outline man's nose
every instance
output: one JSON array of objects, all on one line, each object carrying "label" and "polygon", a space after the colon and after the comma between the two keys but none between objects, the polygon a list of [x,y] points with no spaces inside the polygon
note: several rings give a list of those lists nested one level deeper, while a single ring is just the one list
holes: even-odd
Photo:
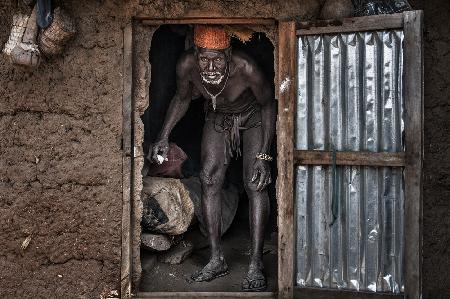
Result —
[{"label": "man's nose", "polygon": [[214,66],[213,61],[209,61],[208,67],[208,71],[214,71]]}]

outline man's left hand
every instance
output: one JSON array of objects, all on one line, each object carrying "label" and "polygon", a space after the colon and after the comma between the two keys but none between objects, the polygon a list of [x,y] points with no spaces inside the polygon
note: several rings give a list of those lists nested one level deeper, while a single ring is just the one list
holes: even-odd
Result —
[{"label": "man's left hand", "polygon": [[254,162],[254,169],[252,179],[251,178],[252,183],[256,184],[257,185],[256,190],[259,191],[263,190],[265,187],[271,183],[271,178],[270,167],[269,162],[264,160],[258,159]]}]

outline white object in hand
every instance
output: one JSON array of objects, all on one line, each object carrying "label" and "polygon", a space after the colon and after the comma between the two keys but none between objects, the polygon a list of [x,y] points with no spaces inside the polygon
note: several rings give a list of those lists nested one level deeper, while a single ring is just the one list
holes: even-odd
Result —
[{"label": "white object in hand", "polygon": [[165,158],[161,155],[157,154],[157,160],[158,164],[162,164],[164,160],[168,160],[167,159],[163,159]]}]

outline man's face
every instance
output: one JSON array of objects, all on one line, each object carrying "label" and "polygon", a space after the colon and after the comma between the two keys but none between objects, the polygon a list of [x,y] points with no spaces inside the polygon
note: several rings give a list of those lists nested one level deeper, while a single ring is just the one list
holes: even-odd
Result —
[{"label": "man's face", "polygon": [[220,84],[225,76],[227,69],[228,63],[227,54],[225,50],[215,50],[205,49],[199,48],[197,55],[198,63],[200,70],[200,74],[203,81],[209,84]]}]

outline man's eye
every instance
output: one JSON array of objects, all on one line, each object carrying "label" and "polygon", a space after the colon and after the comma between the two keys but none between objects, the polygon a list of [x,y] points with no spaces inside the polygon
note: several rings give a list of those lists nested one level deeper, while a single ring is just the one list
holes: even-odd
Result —
[{"label": "man's eye", "polygon": [[220,62],[222,59],[223,58],[216,58],[215,61]]},{"label": "man's eye", "polygon": [[203,62],[207,62],[207,59],[205,58],[201,58],[202,63]]}]

